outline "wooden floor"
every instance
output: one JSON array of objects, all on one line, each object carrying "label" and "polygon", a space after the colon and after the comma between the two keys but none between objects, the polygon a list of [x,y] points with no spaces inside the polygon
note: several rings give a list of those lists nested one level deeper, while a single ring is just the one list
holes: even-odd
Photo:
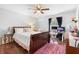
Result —
[{"label": "wooden floor", "polygon": [[[20,46],[16,43],[15,42],[11,42],[11,43],[0,45],[0,54],[27,54],[27,51],[25,50]],[[71,47],[69,45],[69,41],[67,39],[66,46],[66,54],[79,54],[79,48]],[[59,42],[60,44],[62,43],[60,42]]]},{"label": "wooden floor", "polygon": [[[16,43],[15,42],[11,42],[11,43],[0,45],[0,54],[27,54],[27,51],[25,50],[20,46]],[[48,49],[47,47],[46,49]],[[44,52],[44,51],[43,50],[43,52]]]},{"label": "wooden floor", "polygon": [[17,44],[14,42],[11,43],[0,45],[0,54],[27,54],[27,51],[25,50]]}]

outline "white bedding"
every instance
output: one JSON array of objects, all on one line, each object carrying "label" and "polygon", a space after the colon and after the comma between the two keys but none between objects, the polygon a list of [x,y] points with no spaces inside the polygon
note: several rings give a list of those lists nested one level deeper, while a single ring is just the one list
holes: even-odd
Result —
[{"label": "white bedding", "polygon": [[[30,48],[30,46],[29,48],[30,44],[30,36],[34,34],[41,33],[39,32],[16,32],[13,37],[16,42],[15,38],[16,39],[20,42],[24,44],[27,48],[28,52]],[[19,45],[20,45],[20,44],[19,43]]]}]

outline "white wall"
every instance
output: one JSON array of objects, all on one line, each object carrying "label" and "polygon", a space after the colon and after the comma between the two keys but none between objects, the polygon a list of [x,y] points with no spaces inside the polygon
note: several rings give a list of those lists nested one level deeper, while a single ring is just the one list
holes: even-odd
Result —
[{"label": "white wall", "polygon": [[75,16],[76,16],[76,10],[71,10],[73,11],[69,11],[58,14],[55,15],[55,17],[61,17],[62,15],[63,21],[62,25],[65,26],[69,24],[71,22],[72,18],[70,17]]},{"label": "white wall", "polygon": [[[62,16],[63,18],[62,26],[63,26],[67,27],[70,23],[71,22],[71,18],[72,16],[76,16],[76,10],[74,10],[76,9],[64,12],[54,15],[50,15],[41,17],[40,16],[38,21],[39,25],[39,29],[40,28],[46,31],[48,30],[48,20],[49,18],[53,18],[53,16],[55,17],[59,17]],[[56,19],[55,18],[55,20],[56,20]]]},{"label": "white wall", "polygon": [[42,16],[44,17],[39,17],[38,20],[38,24],[39,24],[38,28],[42,31],[48,31],[49,24],[48,23],[48,19],[52,16]]},{"label": "white wall", "polygon": [[4,9],[0,8],[0,28],[3,29],[7,29],[8,26],[18,26],[27,25],[27,23],[31,22],[35,22],[36,20],[36,18],[29,16],[21,14],[14,12]]}]

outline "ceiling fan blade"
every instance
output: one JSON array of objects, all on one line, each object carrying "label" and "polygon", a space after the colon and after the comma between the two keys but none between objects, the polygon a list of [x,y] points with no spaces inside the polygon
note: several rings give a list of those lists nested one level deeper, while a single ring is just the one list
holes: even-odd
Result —
[{"label": "ceiling fan blade", "polygon": [[42,10],[49,10],[49,8],[44,8],[46,9],[43,8]]}]

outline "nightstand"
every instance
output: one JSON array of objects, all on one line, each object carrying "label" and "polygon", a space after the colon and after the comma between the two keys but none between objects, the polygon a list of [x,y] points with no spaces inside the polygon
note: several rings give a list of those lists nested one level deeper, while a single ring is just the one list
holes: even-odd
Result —
[{"label": "nightstand", "polygon": [[14,34],[6,33],[4,36],[5,40],[4,38],[4,44],[7,43],[9,43],[13,41],[12,37],[13,35]]}]

